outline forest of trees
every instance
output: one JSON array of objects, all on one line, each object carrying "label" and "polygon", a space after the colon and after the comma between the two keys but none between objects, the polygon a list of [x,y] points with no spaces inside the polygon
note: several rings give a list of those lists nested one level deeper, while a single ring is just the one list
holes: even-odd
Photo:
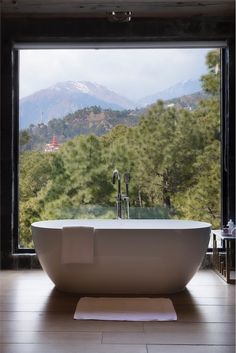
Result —
[{"label": "forest of trees", "polygon": [[[21,247],[32,247],[32,241],[30,227],[31,223],[38,220],[70,218],[116,218],[115,209],[116,186],[112,185],[112,171],[117,168],[121,173],[129,172],[131,176],[130,187],[131,218],[176,218],[209,221],[215,227],[220,227],[220,77],[219,70],[220,56],[218,50],[212,50],[207,56],[208,73],[202,77],[202,86],[208,97],[200,102],[196,110],[192,111],[184,109],[166,108],[161,100],[154,104],[135,126],[117,125],[104,135],[98,136],[92,134],[76,136],[63,144],[57,153],[49,153],[23,150],[20,154],[20,217],[19,221],[20,243]],[[27,134],[22,134],[21,143],[22,147],[29,142]]]}]

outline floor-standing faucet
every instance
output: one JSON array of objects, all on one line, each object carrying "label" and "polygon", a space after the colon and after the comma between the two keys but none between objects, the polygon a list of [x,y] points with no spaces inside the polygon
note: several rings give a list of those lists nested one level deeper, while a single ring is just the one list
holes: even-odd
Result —
[{"label": "floor-standing faucet", "polygon": [[120,175],[117,169],[113,171],[112,181],[114,185],[116,181],[117,178],[118,184],[118,191],[116,200],[117,208],[117,218],[122,218],[122,214],[121,201],[121,184]]},{"label": "floor-standing faucet", "polygon": [[123,198],[124,204],[124,215],[125,217],[123,218],[128,218],[129,220],[129,190],[128,188],[130,179],[130,175],[127,171],[124,175],[124,181],[126,185],[126,195],[123,195],[122,200]]},{"label": "floor-standing faucet", "polygon": [[[116,201],[117,207],[117,218],[129,218],[129,205],[128,186],[130,178],[130,177],[129,173],[125,173],[124,178],[124,179],[126,186],[126,194],[121,193],[121,181],[120,174],[117,169],[113,171],[112,181],[114,185],[116,181],[117,178],[118,184],[118,189]],[[124,207],[122,207],[122,204],[124,204]],[[123,208],[123,213],[122,211]]]}]

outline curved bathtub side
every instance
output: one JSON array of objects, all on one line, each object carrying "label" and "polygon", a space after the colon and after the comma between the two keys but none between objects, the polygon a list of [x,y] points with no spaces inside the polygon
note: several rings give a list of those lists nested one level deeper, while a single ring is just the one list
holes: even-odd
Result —
[{"label": "curved bathtub side", "polygon": [[62,231],[58,229],[42,229],[35,227],[33,231],[33,237],[38,256],[43,268],[58,288],[65,291],[83,293],[172,293],[182,290],[196,272],[201,264],[209,242],[210,228],[175,230],[150,230],[100,229],[95,232],[94,264],[61,264]]},{"label": "curved bathtub side", "polygon": [[33,240],[35,247],[36,253],[43,269],[47,274],[56,286],[60,278],[60,271],[61,263],[60,259],[61,249],[61,229],[49,229],[31,226],[32,230],[32,234]]}]

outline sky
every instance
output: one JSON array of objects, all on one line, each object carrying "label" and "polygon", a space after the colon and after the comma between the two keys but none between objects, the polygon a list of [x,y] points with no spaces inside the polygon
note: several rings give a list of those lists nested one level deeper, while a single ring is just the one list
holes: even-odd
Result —
[{"label": "sky", "polygon": [[207,72],[205,61],[206,54],[211,49],[68,49],[33,49],[22,49],[20,52],[20,98],[27,96],[39,90],[52,86],[58,82],[69,81],[88,81],[100,84],[115,92],[132,100],[137,100],[146,96],[154,94],[184,80],[197,79]]}]

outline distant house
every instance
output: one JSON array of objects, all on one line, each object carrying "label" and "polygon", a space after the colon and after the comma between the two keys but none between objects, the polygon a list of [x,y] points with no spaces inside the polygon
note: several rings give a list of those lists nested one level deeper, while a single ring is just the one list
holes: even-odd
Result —
[{"label": "distant house", "polygon": [[47,152],[55,152],[59,150],[60,148],[60,144],[59,144],[56,136],[54,135],[52,138],[52,139],[51,143],[47,144],[46,145],[44,151]]},{"label": "distant house", "polygon": [[168,106],[166,107],[171,108],[175,106],[175,104],[173,103],[171,103],[166,105]]}]

